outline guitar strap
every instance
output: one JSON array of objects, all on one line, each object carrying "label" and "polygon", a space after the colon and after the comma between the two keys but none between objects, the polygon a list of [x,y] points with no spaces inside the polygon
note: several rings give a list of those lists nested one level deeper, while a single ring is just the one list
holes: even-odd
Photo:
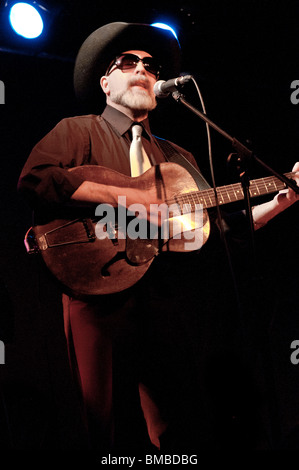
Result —
[{"label": "guitar strap", "polygon": [[195,181],[197,185],[199,190],[210,189],[210,186],[203,176],[179,151],[169,142],[164,139],[160,138],[161,137],[154,136],[167,161],[178,164],[186,169],[191,175]]}]

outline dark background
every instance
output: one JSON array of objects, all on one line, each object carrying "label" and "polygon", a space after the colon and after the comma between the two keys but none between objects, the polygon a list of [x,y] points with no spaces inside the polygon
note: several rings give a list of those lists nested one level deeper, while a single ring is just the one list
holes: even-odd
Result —
[{"label": "dark background", "polygon": [[[16,193],[17,179],[33,145],[62,118],[82,113],[75,99],[72,88],[73,61],[82,42],[97,27],[113,21],[121,21],[150,23],[157,20],[172,23],[177,31],[183,54],[182,71],[194,74],[202,92],[209,117],[231,134],[244,142],[249,140],[260,157],[277,171],[289,172],[299,155],[299,106],[291,103],[291,81],[299,79],[298,46],[298,1],[245,0],[241,2],[209,0],[178,2],[151,1],[150,6],[128,1],[116,5],[89,1],[66,1],[48,2],[50,27],[45,39],[27,46],[5,26],[4,9],[1,1],[0,64],[0,78],[5,84],[5,105],[1,105],[0,145],[2,169],[1,174],[1,302],[0,335],[6,346],[6,364],[0,366],[0,447],[9,450],[81,449],[81,429],[77,402],[68,369],[59,291],[48,279],[35,257],[29,257],[25,252],[23,238],[31,223],[31,211]],[[296,427],[299,423],[299,367],[290,362],[291,342],[299,338],[298,309],[298,207],[293,206],[255,236],[260,271],[262,276],[261,293],[252,303],[253,285],[243,284],[252,334],[261,335],[262,365],[259,377],[265,388],[265,426],[270,439],[257,445],[270,450],[297,446]],[[174,141],[192,151],[206,177],[210,181],[206,136],[204,123],[171,98],[159,102],[158,110],[153,111],[151,124],[153,132]],[[229,143],[212,131],[212,145],[217,186],[238,180],[227,168],[226,160],[231,150]],[[185,88],[185,97],[200,109],[199,101],[192,85]],[[253,164],[250,173],[251,178],[269,175],[261,168]]]}]

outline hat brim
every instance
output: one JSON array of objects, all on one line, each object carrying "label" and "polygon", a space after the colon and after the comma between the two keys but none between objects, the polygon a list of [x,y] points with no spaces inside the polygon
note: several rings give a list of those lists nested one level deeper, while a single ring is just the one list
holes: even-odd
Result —
[{"label": "hat brim", "polygon": [[162,67],[160,78],[166,80],[178,76],[180,71],[180,47],[179,43],[171,31],[166,30],[145,24],[115,22],[102,26],[89,35],[82,45],[79,51],[75,62],[74,73],[74,87],[75,93],[78,99],[83,105],[98,109],[99,105],[103,105],[105,96],[100,87],[100,79],[105,73],[109,64],[116,55],[127,50],[142,50],[147,52],[159,60]]}]

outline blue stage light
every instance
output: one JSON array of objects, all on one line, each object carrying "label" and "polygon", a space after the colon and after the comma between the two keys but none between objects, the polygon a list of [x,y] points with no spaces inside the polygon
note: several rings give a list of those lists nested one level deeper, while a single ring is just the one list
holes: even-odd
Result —
[{"label": "blue stage light", "polygon": [[164,23],[158,22],[154,23],[152,23],[151,26],[159,27],[159,28],[168,30],[172,32],[176,39],[178,39],[177,35],[174,29],[170,26]]},{"label": "blue stage light", "polygon": [[41,35],[44,26],[43,24],[43,20],[39,12],[31,5],[27,3],[22,2],[18,2],[13,5],[10,10],[9,16],[9,20],[12,27],[15,32],[19,35],[24,37],[28,39],[32,39],[36,38]]}]

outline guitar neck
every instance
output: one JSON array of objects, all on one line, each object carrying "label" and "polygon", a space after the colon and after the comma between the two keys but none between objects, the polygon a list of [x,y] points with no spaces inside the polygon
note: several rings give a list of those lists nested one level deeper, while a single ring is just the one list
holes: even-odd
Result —
[{"label": "guitar neck", "polygon": [[[204,209],[215,207],[217,204],[215,193],[213,188],[211,188],[206,190],[196,191],[180,195],[172,201],[168,201],[168,203],[176,203],[180,205],[186,204],[190,204],[193,210],[196,204],[202,204]],[[250,181],[249,192],[251,198],[273,193],[281,190],[285,188],[286,184],[274,176],[271,176]],[[244,192],[241,183],[229,184],[231,185],[221,186],[216,188],[218,203],[222,205],[238,201],[244,199]],[[287,173],[283,176],[290,178],[294,173]]]}]

